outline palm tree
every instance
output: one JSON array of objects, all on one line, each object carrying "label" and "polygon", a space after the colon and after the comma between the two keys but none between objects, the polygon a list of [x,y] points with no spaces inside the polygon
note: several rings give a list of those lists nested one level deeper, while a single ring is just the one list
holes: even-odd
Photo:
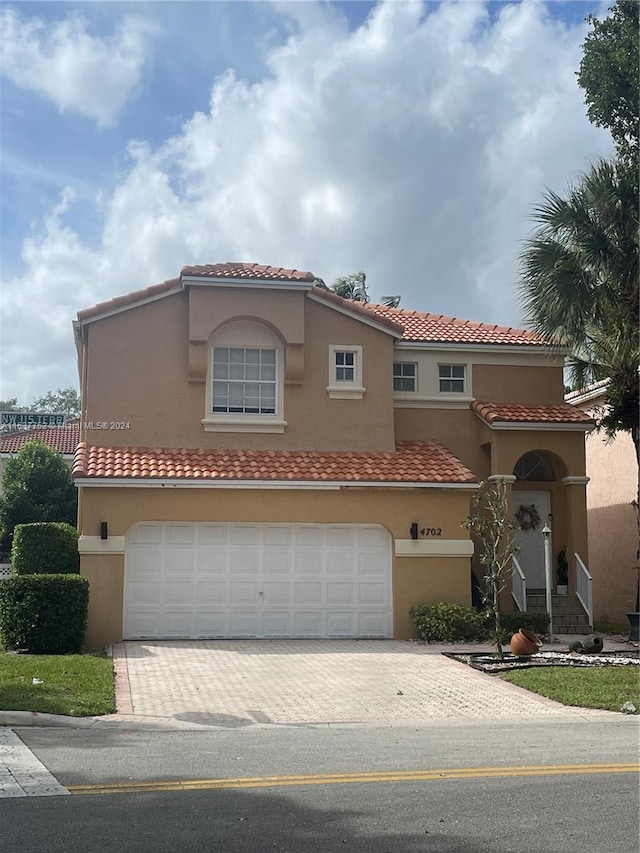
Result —
[{"label": "palm tree", "polygon": [[548,189],[540,206],[535,207],[533,218],[538,226],[521,253],[521,274],[519,288],[526,321],[558,347],[570,348],[569,366],[575,386],[582,389],[591,382],[608,378],[607,395],[608,410],[601,423],[610,436],[621,430],[631,432],[640,463],[640,432],[638,424],[640,348],[638,334],[639,313],[638,198],[638,176],[635,170],[620,163],[601,160],[590,168],[569,191],[566,199]]}]

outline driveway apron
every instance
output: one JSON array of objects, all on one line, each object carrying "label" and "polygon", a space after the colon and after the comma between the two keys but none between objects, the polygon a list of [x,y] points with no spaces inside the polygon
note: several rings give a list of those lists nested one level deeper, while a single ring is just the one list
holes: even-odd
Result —
[{"label": "driveway apron", "polygon": [[590,715],[589,710],[568,708],[446,658],[433,648],[399,641],[335,640],[237,640],[229,641],[160,641],[126,642],[114,647],[118,712],[138,718],[168,718],[207,725],[238,726],[255,724],[356,723],[407,723],[443,719],[461,720],[493,718]]}]

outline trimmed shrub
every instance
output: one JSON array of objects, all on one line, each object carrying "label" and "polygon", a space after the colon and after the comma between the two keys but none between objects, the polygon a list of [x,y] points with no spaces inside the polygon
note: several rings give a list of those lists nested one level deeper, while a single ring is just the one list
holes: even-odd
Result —
[{"label": "trimmed shrub", "polygon": [[541,614],[516,611],[514,612],[501,612],[501,623],[506,635],[507,639],[522,628],[528,629],[540,636],[544,635],[548,633],[549,617],[547,613]]},{"label": "trimmed shrub", "polygon": [[449,642],[483,640],[487,639],[489,632],[486,613],[479,613],[473,608],[458,604],[446,602],[439,603],[424,603],[416,605],[411,609],[411,615],[417,638],[424,642]]},{"label": "trimmed shrub", "polygon": [[37,523],[21,524],[15,527],[12,549],[12,571],[14,575],[41,574],[72,574],[79,573],[78,531],[69,524],[62,522],[41,522]]},{"label": "trimmed shrub", "polygon": [[89,583],[86,578],[76,574],[32,574],[12,577],[0,582],[0,641],[5,649],[24,651],[34,654],[64,654],[80,652],[86,628],[89,591]]}]

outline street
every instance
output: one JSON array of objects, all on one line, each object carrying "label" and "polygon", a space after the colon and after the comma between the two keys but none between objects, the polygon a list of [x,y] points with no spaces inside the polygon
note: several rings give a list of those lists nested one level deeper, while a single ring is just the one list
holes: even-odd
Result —
[{"label": "street", "polygon": [[[160,731],[128,726],[69,729],[20,728],[18,735],[63,785],[73,791],[70,796],[19,798],[0,801],[3,843],[5,853],[117,853],[172,850],[214,853],[330,853],[334,851],[495,853],[524,850],[545,853],[606,853],[638,850],[638,774],[629,768],[638,761],[638,718],[605,716],[573,720],[441,721],[419,726],[268,726],[190,731]],[[90,793],[94,784],[110,793]],[[165,790],[180,783],[185,790]]]}]

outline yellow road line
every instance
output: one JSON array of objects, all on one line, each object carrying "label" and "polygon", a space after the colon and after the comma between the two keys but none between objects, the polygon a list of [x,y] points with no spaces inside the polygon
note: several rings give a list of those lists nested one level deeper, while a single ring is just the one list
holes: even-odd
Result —
[{"label": "yellow road line", "polygon": [[571,775],[640,772],[640,763],[620,763],[612,764],[515,766],[427,770],[393,771],[329,774],[266,776],[238,778],[204,779],[173,781],[125,782],[85,785],[71,785],[66,788],[73,794],[98,794],[227,789],[342,784],[355,784],[412,781],[434,781],[446,779],[463,779],[526,776]]}]

